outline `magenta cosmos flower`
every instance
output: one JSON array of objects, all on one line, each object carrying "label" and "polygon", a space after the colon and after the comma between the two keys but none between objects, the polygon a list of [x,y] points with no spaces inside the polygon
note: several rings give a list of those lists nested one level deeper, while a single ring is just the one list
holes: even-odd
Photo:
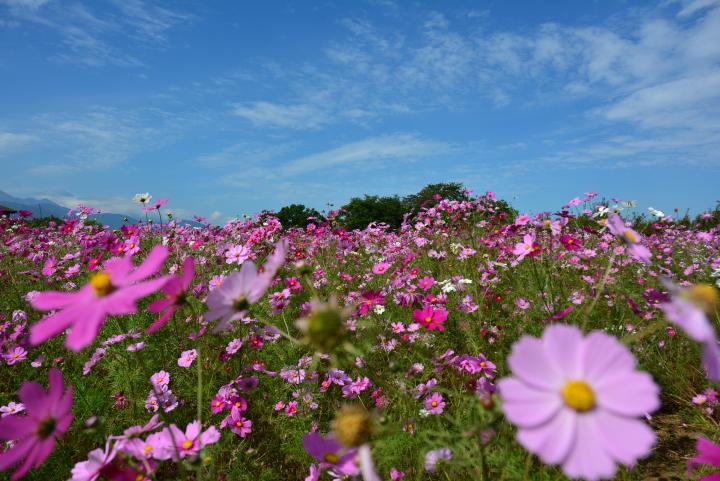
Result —
[{"label": "magenta cosmos flower", "polygon": [[[695,446],[699,454],[688,461],[688,475],[691,475],[691,472],[696,465],[701,464],[709,465],[720,468],[720,446],[719,446],[704,438],[699,438]],[[717,472],[703,477],[697,481],[720,481],[720,471]]]},{"label": "magenta cosmos flower", "polygon": [[168,254],[167,247],[157,245],[149,254],[142,264],[133,269],[132,257],[112,258],[105,262],[101,270],[91,276],[90,282],[78,291],[73,293],[50,291],[37,294],[31,302],[34,308],[45,311],[54,310],[59,311],[45,317],[31,327],[30,339],[34,346],[58,335],[66,329],[71,328],[65,343],[66,347],[77,352],[91,343],[95,339],[108,315],[123,315],[137,312],[136,301],[158,290],[167,281],[166,277],[146,280],[158,272],[162,266]]},{"label": "magenta cosmos flower", "polygon": [[240,271],[234,272],[226,277],[221,284],[210,292],[207,299],[208,310],[204,316],[206,322],[219,320],[213,331],[218,332],[229,328],[233,321],[241,319],[246,315],[250,305],[256,303],[268,288],[278,269],[284,262],[287,250],[287,240],[281,240],[276,246],[274,252],[270,255],[261,272],[258,271],[252,261],[245,262]]},{"label": "magenta cosmos flower", "polygon": [[19,391],[19,396],[27,411],[27,416],[10,416],[0,419],[0,440],[15,440],[14,447],[0,455],[0,470],[5,470],[25,459],[12,476],[13,481],[20,478],[30,469],[40,466],[54,449],[57,438],[63,435],[71,424],[73,417],[71,410],[73,400],[72,387],[63,390],[63,378],[61,372],[54,367],[49,374],[49,389],[48,393],[39,384],[31,382],[24,382]]},{"label": "magenta cosmos flower", "polygon": [[177,309],[186,303],[186,297],[195,273],[195,265],[192,256],[187,256],[184,262],[182,274],[172,278],[164,285],[162,290],[166,297],[152,302],[147,308],[149,312],[159,313],[162,312],[161,316],[147,329],[147,333],[154,333],[167,323]]},{"label": "magenta cosmos flower", "polygon": [[356,450],[347,450],[330,435],[323,437],[319,433],[312,432],[303,437],[303,446],[308,453],[320,462],[319,469],[331,469],[343,476],[354,476],[358,474],[359,470],[355,462]]},{"label": "magenta cosmos flower", "polygon": [[508,419],[518,427],[518,441],[529,451],[537,455],[547,464],[560,464],[568,477],[595,480],[612,477],[616,470],[616,463],[631,465],[649,453],[656,439],[651,429],[637,418],[659,408],[659,390],[649,374],[635,370],[636,361],[630,351],[615,338],[599,331],[592,332],[585,338],[576,326],[554,325],[546,329],[541,339],[525,336],[515,343],[507,362],[515,377],[503,378],[498,384],[503,410]]},{"label": "magenta cosmos flower", "polygon": [[442,308],[436,310],[431,305],[427,305],[420,309],[416,309],[413,313],[413,320],[424,326],[428,330],[444,330],[444,326],[443,324],[447,319],[448,312]]}]

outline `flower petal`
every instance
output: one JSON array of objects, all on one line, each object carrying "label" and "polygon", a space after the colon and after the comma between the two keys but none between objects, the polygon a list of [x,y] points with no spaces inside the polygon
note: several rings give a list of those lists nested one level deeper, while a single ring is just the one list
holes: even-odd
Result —
[{"label": "flower petal", "polygon": [[539,389],[529,386],[514,378],[506,378],[499,381],[498,387],[502,401],[502,410],[512,423],[524,428],[535,427],[547,422],[561,409],[563,404],[559,393]]},{"label": "flower petal", "polygon": [[610,379],[606,378],[594,385],[597,406],[625,416],[638,416],[655,411],[660,407],[659,388],[648,373],[635,371],[631,371],[614,377]]},{"label": "flower petal", "polygon": [[583,350],[583,336],[581,332],[577,327],[573,326],[559,324],[548,327],[543,334],[542,341],[549,359],[555,363],[557,370],[563,374],[567,379],[580,379],[582,374],[581,363],[581,357]]},{"label": "flower petal", "polygon": [[571,478],[582,478],[589,481],[594,481],[613,477],[616,471],[616,467],[610,454],[605,448],[602,441],[592,413],[577,416],[577,432],[575,441],[568,456],[562,466],[564,473]]},{"label": "flower petal", "polygon": [[593,418],[596,425],[596,429],[607,452],[617,461],[628,466],[634,464],[638,459],[648,455],[656,441],[656,437],[653,431],[641,420],[622,417],[601,409]]},{"label": "flower petal", "polygon": [[520,429],[517,436],[518,440],[527,450],[536,454],[547,464],[557,464],[563,462],[569,454],[576,437],[576,419],[577,415],[568,409],[563,409],[548,422],[534,428],[526,429]]},{"label": "flower petal", "polygon": [[507,361],[514,374],[518,376],[524,383],[543,389],[557,391],[562,387],[564,380],[562,374],[557,368],[554,362],[550,359],[544,346],[541,340],[536,338],[525,335],[518,341],[514,345],[511,353]]}]

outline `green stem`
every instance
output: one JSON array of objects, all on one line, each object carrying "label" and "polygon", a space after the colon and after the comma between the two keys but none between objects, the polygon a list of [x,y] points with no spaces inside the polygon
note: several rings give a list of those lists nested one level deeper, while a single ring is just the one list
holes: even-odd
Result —
[{"label": "green stem", "polygon": [[586,327],[588,319],[604,289],[610,274],[616,255],[614,251],[613,252],[609,259],[608,264],[599,284],[597,288],[596,294],[593,299],[591,303],[586,310],[583,315],[582,323],[580,328],[584,331]]}]

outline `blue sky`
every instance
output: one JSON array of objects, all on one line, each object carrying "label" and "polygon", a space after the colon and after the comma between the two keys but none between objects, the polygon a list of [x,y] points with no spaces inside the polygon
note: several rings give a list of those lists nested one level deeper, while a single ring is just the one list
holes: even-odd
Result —
[{"label": "blue sky", "polygon": [[585,191],[639,201],[639,207],[705,209],[720,197],[720,0],[553,2],[476,1],[406,2],[389,0],[298,2],[99,0],[0,0],[0,189],[19,196],[44,196],[69,206],[81,202],[111,212],[138,214],[131,196],[148,190],[155,198],[170,197],[172,210],[185,218],[196,212],[219,222],[236,215],[298,202],[318,208],[364,194],[409,194],[431,182],[458,181],[480,193],[490,189],[524,210],[540,211],[555,208]]}]

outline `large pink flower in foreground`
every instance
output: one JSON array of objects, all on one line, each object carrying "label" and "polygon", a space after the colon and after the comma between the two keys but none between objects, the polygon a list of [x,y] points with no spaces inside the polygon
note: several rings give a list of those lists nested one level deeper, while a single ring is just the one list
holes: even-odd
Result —
[{"label": "large pink flower in foreground", "polygon": [[160,289],[168,278],[164,277],[146,280],[159,271],[168,255],[168,249],[163,246],[156,246],[138,268],[133,268],[132,257],[112,258],[104,263],[102,269],[92,276],[89,283],[74,293],[51,291],[38,293],[30,302],[37,310],[60,310],[45,317],[31,327],[30,339],[34,346],[60,334],[67,328],[71,328],[64,345],[74,351],[79,351],[91,343],[95,339],[108,315],[122,315],[136,313],[136,301]]},{"label": "large pink flower in foreground", "polygon": [[204,316],[206,322],[218,320],[213,332],[218,332],[230,328],[233,321],[241,319],[246,315],[250,305],[256,303],[269,287],[278,269],[284,262],[287,250],[287,240],[281,240],[276,246],[274,252],[270,255],[261,272],[257,270],[255,265],[251,260],[243,263],[241,270],[228,275],[219,286],[210,291],[207,300],[208,310]]},{"label": "large pink flower in foreground", "polygon": [[162,290],[167,295],[163,298],[153,301],[148,307],[148,312],[158,313],[162,312],[161,316],[146,330],[150,334],[155,332],[165,325],[177,309],[186,303],[186,297],[195,273],[195,267],[194,260],[191,256],[187,256],[183,265],[183,271],[181,275],[175,276],[168,280]]},{"label": "large pink flower in foreground", "polygon": [[575,326],[555,325],[546,329],[541,339],[524,336],[514,345],[508,363],[515,377],[502,379],[498,384],[503,410],[508,419],[519,428],[517,438],[523,446],[549,464],[561,464],[565,474],[571,477],[592,480],[612,477],[616,471],[616,464],[631,465],[649,453],[656,440],[651,428],[636,418],[659,408],[659,390],[649,374],[635,370],[636,361],[630,351],[615,338],[599,331],[593,332],[586,337]]},{"label": "large pink flower in foreground", "polygon": [[27,416],[8,416],[0,419],[0,440],[14,440],[16,444],[9,450],[0,454],[0,470],[6,470],[17,464],[24,458],[24,461],[12,476],[12,480],[20,479],[29,469],[39,467],[54,449],[56,440],[65,433],[72,421],[73,417],[71,410],[73,399],[71,385],[67,390],[63,390],[63,378],[61,372],[54,367],[49,374],[49,391],[45,392],[41,385],[31,382],[23,382],[18,395],[26,408]]}]

